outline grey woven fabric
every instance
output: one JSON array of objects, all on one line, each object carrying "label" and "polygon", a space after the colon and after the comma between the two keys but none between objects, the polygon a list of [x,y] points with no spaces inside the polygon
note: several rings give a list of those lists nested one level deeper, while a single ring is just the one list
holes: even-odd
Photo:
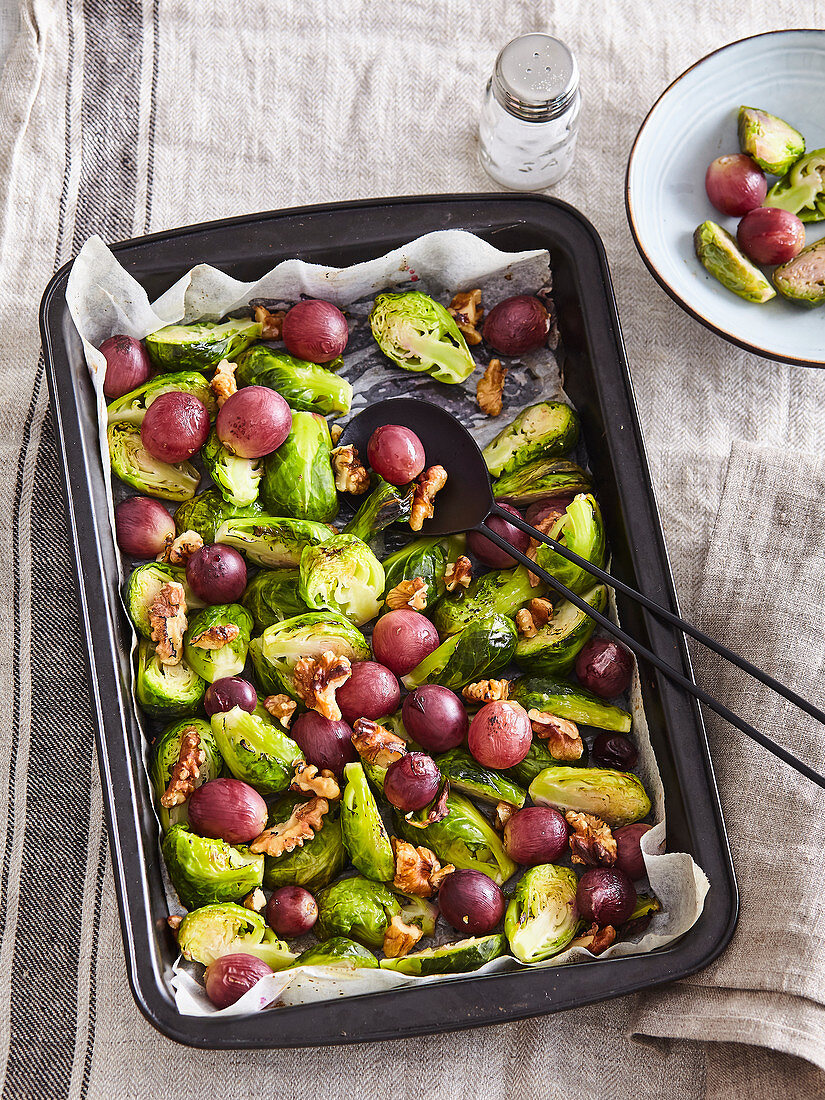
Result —
[{"label": "grey woven fabric", "polygon": [[[735,350],[699,328],[654,285],[631,245],[622,206],[623,172],[631,141],[647,107],[671,79],[708,50],[771,25],[805,26],[811,10],[799,0],[757,0],[732,10],[700,0],[673,7],[622,0],[600,10],[585,2],[430,0],[384,3],[244,0],[22,0],[22,29],[0,82],[0,247],[2,402],[0,421],[0,572],[7,626],[0,647],[4,704],[0,709],[0,1055],[5,1097],[295,1096],[582,1097],[805,1097],[823,1094],[825,973],[821,961],[821,796],[714,720],[709,725],[745,903],[735,945],[710,971],[671,990],[548,1018],[461,1034],[336,1050],[249,1054],[186,1052],[156,1034],[138,1013],[127,987],[100,797],[57,457],[38,347],[35,309],[46,280],[92,231],[109,239],[257,209],[374,195],[490,189],[475,159],[474,128],[481,92],[499,45],[521,31],[550,29],[572,44],[580,59],[585,103],[576,167],[555,193],[583,209],[603,235],[610,257],[647,442],[683,608],[690,617],[811,693],[821,692],[823,590],[818,571],[825,491],[822,454],[825,374],[771,364]],[[702,661],[698,672],[712,691],[822,764],[819,733],[716,664]]]}]

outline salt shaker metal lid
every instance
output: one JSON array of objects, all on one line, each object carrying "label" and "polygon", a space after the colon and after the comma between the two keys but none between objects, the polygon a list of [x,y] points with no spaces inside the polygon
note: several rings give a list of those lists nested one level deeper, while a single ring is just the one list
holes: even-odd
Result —
[{"label": "salt shaker metal lid", "polygon": [[525,121],[545,122],[563,115],[575,100],[579,84],[579,72],[575,57],[564,43],[546,34],[534,33],[521,36],[508,43],[498,55],[491,82],[491,89],[495,98],[508,113]]}]

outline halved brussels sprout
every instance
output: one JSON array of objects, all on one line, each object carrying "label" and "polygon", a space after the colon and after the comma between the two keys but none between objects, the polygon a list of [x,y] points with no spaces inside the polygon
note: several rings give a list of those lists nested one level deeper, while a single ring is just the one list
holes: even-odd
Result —
[{"label": "halved brussels sprout", "polygon": [[237,359],[236,379],[238,386],[260,385],[277,390],[294,411],[316,412],[325,415],[349,413],[352,400],[352,387],[347,380],[333,373],[334,363],[323,366],[303,360],[263,344],[259,344],[245,350]]},{"label": "halved brussels sprout", "polygon": [[[564,675],[573,668],[578,654],[594,632],[596,623],[588,614],[567,600],[561,599],[556,605],[549,621],[538,629],[534,636],[519,638],[515,654],[515,660],[519,667],[530,673],[550,675]],[[597,611],[604,613],[607,607],[607,588],[603,585],[598,585],[582,595],[583,600]]]},{"label": "halved brussels sprout", "polygon": [[435,606],[431,617],[434,625],[442,637],[457,633],[480,617],[494,613],[514,618],[520,607],[530,599],[544,595],[547,591],[547,585],[532,586],[527,568],[521,565],[516,568],[485,573],[473,581],[463,596],[444,595]]},{"label": "halved brussels sprout", "polygon": [[[327,886],[343,869],[347,861],[347,855],[343,842],[340,815],[337,807],[333,802],[323,820],[320,830],[300,847],[276,857],[265,856],[264,885],[273,891],[284,885],[299,885],[311,891]],[[274,803],[270,810],[267,828],[288,820],[297,804],[305,802],[309,796],[289,793],[284,795]]]},{"label": "halved brussels sprout", "polygon": [[160,375],[153,378],[134,390],[112,401],[107,408],[107,421],[109,425],[119,421],[139,427],[142,423],[145,412],[151,403],[164,393],[171,392],[187,392],[198,398],[206,407],[212,420],[217,415],[217,402],[209,382],[202,374],[194,371]]},{"label": "halved brussels sprout", "polygon": [[298,569],[277,569],[273,570],[261,569],[248,584],[241,600],[242,604],[252,615],[255,628],[260,631],[273,624],[306,612],[308,609],[299,596],[298,590],[300,574]]},{"label": "halved brussels sprout", "polygon": [[183,734],[193,726],[200,737],[199,747],[204,752],[204,760],[199,766],[199,773],[194,782],[195,787],[220,776],[223,771],[224,763],[208,721],[197,718],[188,718],[168,725],[155,740],[150,750],[149,774],[159,821],[164,832],[174,825],[180,823],[185,824],[188,820],[188,800],[171,808],[164,807],[160,801],[169,784],[174,766],[178,762]]},{"label": "halved brussels sprout", "polygon": [[[571,551],[600,568],[604,568],[607,558],[607,548],[604,527],[600,509],[594,497],[589,494],[578,494],[548,534]],[[550,546],[540,542],[535,560],[554,577],[577,594],[582,593],[593,586],[594,582],[592,575],[578,565],[565,559]]]},{"label": "halved brussels sprout", "polygon": [[589,475],[575,463],[559,459],[538,459],[508,473],[493,482],[493,492],[496,499],[517,506],[526,506],[543,498],[589,492],[591,485]]},{"label": "halved brussels sprout", "polygon": [[321,966],[363,968],[378,968],[379,964],[374,954],[356,941],[343,936],[336,936],[323,943],[310,947],[300,955],[296,961],[296,966]]},{"label": "halved brussels sprout", "polygon": [[505,667],[514,657],[517,641],[516,628],[510,619],[498,614],[488,614],[464,627],[462,631],[449,637],[403,678],[404,685],[410,690],[424,683],[436,683],[457,690],[477,680],[488,678]]},{"label": "halved brussels sprout", "polygon": [[148,562],[136,567],[131,574],[125,586],[124,601],[130,618],[139,634],[150,640],[152,630],[149,618],[149,609],[158,597],[163,586],[171,581],[179,582],[184,588],[187,610],[201,608],[205,605],[190,589],[186,580],[185,568],[160,562]]},{"label": "halved brussels sprout", "polygon": [[189,462],[174,464],[165,463],[153,457],[142,445],[140,428],[124,422],[117,422],[110,425],[107,431],[108,446],[112,469],[120,480],[145,494],[173,501],[187,501],[195,495],[200,479],[199,471]]},{"label": "halved brussels sprout", "polygon": [[450,383],[461,383],[475,370],[475,363],[464,338],[454,319],[444,307],[422,292],[413,291],[404,293],[382,293],[377,296],[369,320],[373,335],[382,352],[401,368],[416,372],[426,372],[439,381]]},{"label": "halved brussels sprout", "polygon": [[783,120],[763,110],[740,106],[738,118],[738,133],[741,151],[749,156],[765,171],[775,175],[784,175],[805,151],[805,140],[802,134]]},{"label": "halved brussels sprout", "polygon": [[199,534],[207,546],[217,541],[217,531],[221,524],[230,519],[240,519],[253,518],[264,515],[264,509],[257,501],[242,508],[227,502],[217,488],[210,488],[181,505],[175,512],[174,518],[178,534],[190,530]]},{"label": "halved brussels sprout", "polygon": [[697,257],[708,272],[726,288],[743,299],[756,303],[764,303],[775,297],[776,293],[761,270],[746,257],[730,234],[716,223],[708,220],[698,226],[694,233],[694,246]]},{"label": "halved brussels sprout", "polygon": [[266,928],[266,922],[259,913],[232,902],[212,904],[194,910],[185,916],[178,929],[177,937],[179,950],[185,959],[208,966],[218,958],[231,953],[243,952],[262,941]]},{"label": "halved brussels sprout", "polygon": [[391,881],[395,872],[395,863],[389,837],[361,764],[352,761],[344,766],[345,785],[341,802],[341,821],[344,845],[355,868],[366,877],[378,881]]},{"label": "halved brussels sprout", "polygon": [[448,561],[448,553],[441,538],[420,538],[410,542],[406,546],[384,558],[383,563],[385,574],[385,595],[403,581],[419,578],[427,584],[425,613],[439,600],[439,583],[443,578]]},{"label": "halved brussels sprout", "polygon": [[315,413],[298,411],[293,413],[290,433],[280,447],[266,458],[264,475],[260,487],[262,500],[271,514],[291,516],[297,519],[319,521],[330,521],[337,515],[339,504],[331,462],[332,443],[326,419]]},{"label": "halved brussels sprout", "polygon": [[267,627],[261,636],[252,640],[249,650],[260,689],[268,694],[285,692],[295,697],[292,671],[301,657],[318,658],[324,652],[330,650],[351,660],[367,660],[370,656],[369,644],[359,630],[343,617],[332,612],[309,612]]},{"label": "halved brussels sprout", "polygon": [[313,930],[318,939],[325,940],[335,936],[347,936],[373,949],[381,949],[391,918],[401,912],[401,906],[396,896],[384,885],[359,875],[340,880],[320,891],[315,897],[320,912]]},{"label": "halved brussels sprout", "polygon": [[264,472],[263,460],[243,458],[230,452],[221,442],[214,427],[200,452],[205,469],[215,483],[225,500],[237,508],[244,508],[254,503],[258,497],[261,479]]},{"label": "halved brussels sprout", "polygon": [[548,768],[558,765],[564,765],[574,767],[584,767],[588,764],[589,753],[586,741],[582,741],[583,752],[581,757],[576,760],[561,760],[554,757],[547,747],[547,742],[534,737],[527,755],[520,763],[507,770],[504,774],[519,784],[527,788],[536,776]]},{"label": "halved brussels sprout", "polygon": [[200,837],[181,824],[174,824],[163,838],[161,847],[171,881],[183,906],[191,911],[207,904],[231,901],[239,901],[262,883],[264,857],[250,852],[246,847],[232,846],[219,839]]},{"label": "halved brussels sprout", "polygon": [[507,949],[507,939],[499,933],[485,936],[469,938],[413,952],[398,958],[383,958],[380,963],[381,968],[413,976],[424,976],[436,974],[471,972],[478,969],[488,962],[504,954]]},{"label": "halved brussels sprout", "polygon": [[483,453],[490,474],[494,477],[499,477],[540,458],[553,458],[562,456],[575,446],[579,436],[579,422],[577,414],[571,407],[563,403],[546,401],[526,408],[484,448]]},{"label": "halved brussels sprout", "polygon": [[344,528],[342,533],[353,535],[366,542],[375,537],[383,530],[393,523],[406,521],[410,518],[415,485],[399,486],[392,485],[379,477],[371,491],[362,502],[354,516]]},{"label": "halved brussels sprout", "polygon": [[216,366],[223,359],[231,359],[261,336],[261,325],[248,318],[226,320],[222,323],[206,322],[168,325],[147,336],[144,341],[146,349],[153,364],[161,370],[189,370],[206,371]]},{"label": "halved brussels sprout", "polygon": [[524,963],[537,963],[560,953],[574,938],[581,924],[575,904],[578,881],[575,873],[570,869],[550,864],[542,864],[529,869],[520,880],[505,915],[505,931],[512,953]]},{"label": "halved brussels sprout", "polygon": [[298,566],[304,546],[324,542],[334,530],[325,524],[312,521],[263,515],[259,517],[241,518],[230,518],[221,523],[216,533],[214,541],[235,547],[252,563],[269,568]]},{"label": "halved brussels sprout", "polygon": [[385,577],[382,565],[370,548],[354,535],[339,534],[331,536],[322,543],[305,547],[301,555],[299,593],[309,608],[338,612],[358,627],[378,616],[384,589]]},{"label": "halved brussels sprout", "polygon": [[449,780],[451,790],[465,794],[494,805],[502,801],[521,808],[526,800],[526,791],[509,780],[499,772],[485,767],[476,761],[466,749],[459,747],[434,757],[443,778]]},{"label": "halved brussels sprout", "polygon": [[509,697],[527,710],[533,709],[549,712],[559,717],[598,728],[627,733],[631,727],[631,715],[622,709],[605,701],[578,685],[540,677],[521,677],[512,683]]},{"label": "halved brussels sprout", "polygon": [[141,638],[138,649],[135,685],[135,697],[140,706],[153,718],[167,719],[199,711],[206,688],[205,682],[184,659],[175,665],[164,665],[159,661],[154,643]]},{"label": "halved brussels sprout", "polygon": [[651,810],[650,800],[639,778],[633,773],[601,768],[585,768],[554,766],[540,773],[529,786],[530,797],[536,804],[552,806],[563,811],[572,810],[596,815],[613,828],[641,821]]},{"label": "halved brussels sprout", "polygon": [[825,219],[825,147],[810,152],[794,162],[784,176],[769,190],[763,206],[787,210],[795,214],[804,222],[813,222]]},{"label": "halved brussels sprout", "polygon": [[261,705],[252,714],[236,706],[227,711],[215,713],[211,719],[212,732],[228,769],[234,777],[247,783],[264,795],[279,793],[288,787],[292,779],[295,762],[304,759],[300,748],[268,714]]},{"label": "halved brussels sprout", "polygon": [[224,605],[212,605],[203,609],[190,619],[184,642],[184,656],[191,668],[204,679],[211,683],[218,679],[237,675],[242,672],[245,665],[252,627],[252,618],[248,611],[238,603]]},{"label": "halved brussels sprout", "polygon": [[797,256],[776,268],[773,273],[773,281],[778,290],[785,298],[810,307],[825,305],[825,237],[801,250]]}]

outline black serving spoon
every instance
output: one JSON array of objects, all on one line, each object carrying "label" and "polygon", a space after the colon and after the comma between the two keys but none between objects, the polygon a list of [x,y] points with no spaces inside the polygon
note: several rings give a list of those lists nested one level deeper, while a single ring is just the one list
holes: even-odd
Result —
[{"label": "black serving spoon", "polygon": [[780,682],[662,606],[502,508],[494,499],[489,472],[479,447],[464,426],[443,407],[421,399],[399,397],[376,402],[357,414],[345,428],[338,445],[354,444],[365,457],[368,440],[376,428],[388,424],[401,424],[417,434],[424,447],[429,465],[443,465],[448,475],[445,487],[437,494],[434,519],[425,521],[422,536],[445,536],[477,529],[603,627],[637,655],[646,659],[666,676],[769,751],[824,789],[825,778],[766,735],[761,733],[603,615],[491,529],[485,521],[496,515],[546,544],[568,560],[678,628],[825,724],[825,713]]}]

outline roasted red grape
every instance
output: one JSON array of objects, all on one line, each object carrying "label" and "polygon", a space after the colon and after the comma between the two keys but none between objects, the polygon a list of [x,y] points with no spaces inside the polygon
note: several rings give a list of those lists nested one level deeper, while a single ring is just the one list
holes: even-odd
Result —
[{"label": "roasted red grape", "polygon": [[532,740],[532,727],[526,711],[518,703],[507,701],[495,701],[487,704],[480,709],[469,724],[468,747],[474,758],[485,767],[504,769],[512,767],[519,763],[527,756]]},{"label": "roasted red grape", "polygon": [[630,686],[634,665],[634,659],[631,653],[612,639],[603,637],[593,637],[587,642],[578,655],[575,667],[576,675],[584,687],[602,698],[611,699],[623,694]]},{"label": "roasted red grape", "polygon": [[396,676],[384,665],[371,661],[352,662],[352,676],[336,691],[336,699],[344,719],[351,724],[359,717],[375,719],[392,714],[396,711],[400,703],[400,687]]},{"label": "roasted red grape", "polygon": [[117,398],[144,384],[150,378],[152,371],[151,362],[142,342],[130,336],[119,334],[109,338],[102,343],[99,349],[106,359],[106,369],[103,387],[104,395],[110,399]]},{"label": "roasted red grape", "polygon": [[310,931],[317,919],[319,911],[314,897],[308,890],[296,885],[286,885],[274,891],[266,906],[266,921],[277,935],[290,938],[303,935]]},{"label": "roasted red grape", "polygon": [[342,354],[348,342],[348,324],[342,312],[334,304],[318,299],[307,299],[297,303],[286,313],[282,328],[282,338],[288,351],[298,358],[321,364],[330,362]]},{"label": "roasted red grape", "polygon": [[253,685],[248,681],[239,676],[221,677],[208,685],[204,698],[204,708],[208,716],[228,711],[237,706],[250,713],[254,712],[258,703],[257,693]]},{"label": "roasted red grape", "polygon": [[525,519],[533,526],[552,516],[556,520],[563,515],[573,498],[569,496],[556,496],[546,498],[535,502],[528,507],[525,513]]},{"label": "roasted red grape", "polygon": [[205,444],[210,428],[209,414],[203,402],[192,394],[181,391],[171,391],[159,395],[147,408],[141,426],[141,440],[146,450],[157,459],[169,463],[180,463],[192,457]]},{"label": "roasted red grape", "polygon": [[419,475],[425,467],[425,454],[423,446],[417,435],[402,425],[388,424],[379,427],[372,433],[367,446],[367,460],[373,470],[386,481],[394,485],[406,485]]},{"label": "roasted red grape", "polygon": [[636,880],[642,878],[647,874],[640,846],[641,837],[652,828],[649,824],[635,823],[613,830],[614,837],[617,843],[617,850],[616,867],[622,871],[631,879]]},{"label": "roasted red grape", "polygon": [[176,531],[174,521],[167,509],[158,501],[152,498],[143,496],[132,496],[120,502],[115,509],[115,521],[117,542],[122,551],[131,557],[142,559],[154,559],[163,552],[168,538],[175,536]]},{"label": "roasted red grape", "polygon": [[242,388],[228,398],[220,410],[216,422],[217,435],[223,445],[234,454],[249,459],[263,457],[275,451],[284,441],[289,434],[292,424],[291,410],[281,395],[268,387],[255,385]]},{"label": "roasted red grape", "polygon": [[402,719],[405,728],[414,741],[430,752],[444,752],[461,744],[466,736],[469,726],[469,718],[460,698],[448,688],[435,684],[426,684],[417,688],[405,697],[402,709]]},{"label": "roasted red grape", "polygon": [[599,767],[623,771],[628,771],[632,769],[638,760],[638,750],[631,740],[620,733],[609,731],[602,731],[595,739],[591,751],[592,763]]},{"label": "roasted red grape", "polygon": [[505,903],[501,889],[490,877],[479,871],[468,869],[457,869],[444,879],[439,890],[438,905],[442,916],[452,927],[468,936],[484,935],[492,931],[504,917]]},{"label": "roasted red grape", "polygon": [[[504,569],[517,565],[516,560],[479,531],[473,530],[467,534],[467,544],[470,551],[483,563],[495,569]],[[526,553],[531,541],[530,535],[496,515],[492,515],[485,521],[485,525],[523,553]],[[499,507],[514,515],[520,517],[518,510],[504,502]]]},{"label": "roasted red grape", "polygon": [[413,610],[395,610],[379,618],[374,627],[372,637],[372,647],[376,660],[388,668],[397,676],[403,676],[410,672],[440,644],[438,633],[428,618]]},{"label": "roasted red grape", "polygon": [[191,590],[208,605],[228,604],[238,600],[245,590],[247,579],[246,563],[240,553],[232,547],[220,543],[202,547],[189,556],[186,566],[186,577]]},{"label": "roasted red grape", "polygon": [[539,347],[545,342],[550,326],[550,320],[546,309],[539,299],[531,295],[519,295],[504,300],[492,308],[484,322],[482,332],[484,340],[502,355],[509,356],[519,355]]},{"label": "roasted red grape", "polygon": [[219,957],[207,967],[204,975],[207,996],[216,1008],[223,1009],[235,1003],[264,977],[274,973],[266,963],[254,956],[244,953],[236,953]]},{"label": "roasted red grape", "polygon": [[739,153],[716,158],[709,166],[706,173],[705,182],[706,191],[711,203],[722,213],[732,216],[740,216],[761,205],[767,195],[767,184],[764,174],[751,158],[744,154]]},{"label": "roasted red grape", "polygon": [[805,225],[797,215],[785,210],[767,207],[757,207],[746,214],[738,225],[737,240],[744,253],[757,263],[769,265],[782,264],[794,258],[805,247]]},{"label": "roasted red grape", "polygon": [[253,787],[239,779],[222,777],[207,782],[196,788],[189,799],[187,808],[189,827],[200,836],[221,839],[230,844],[247,844],[261,834],[266,826],[268,810],[265,801]]},{"label": "roasted red grape", "polygon": [[384,795],[391,804],[405,813],[422,809],[436,797],[440,782],[440,771],[432,758],[423,752],[409,752],[389,765],[385,775],[384,788]]},{"label": "roasted red grape", "polygon": [[614,926],[622,924],[629,919],[635,907],[637,896],[631,880],[624,871],[614,868],[594,867],[585,872],[579,880],[576,898],[576,905],[579,913],[587,922],[595,922],[601,926],[609,924]]},{"label": "roasted red grape", "polygon": [[342,775],[345,764],[358,758],[351,741],[353,730],[346,722],[327,719],[315,711],[310,710],[300,715],[290,726],[289,735],[297,742],[308,762],[317,766],[319,770],[330,769],[338,778]]},{"label": "roasted red grape", "polygon": [[542,806],[523,807],[509,818],[504,828],[503,839],[506,852],[517,863],[528,866],[555,862],[567,850],[568,834],[567,825],[561,813],[554,808]]}]

